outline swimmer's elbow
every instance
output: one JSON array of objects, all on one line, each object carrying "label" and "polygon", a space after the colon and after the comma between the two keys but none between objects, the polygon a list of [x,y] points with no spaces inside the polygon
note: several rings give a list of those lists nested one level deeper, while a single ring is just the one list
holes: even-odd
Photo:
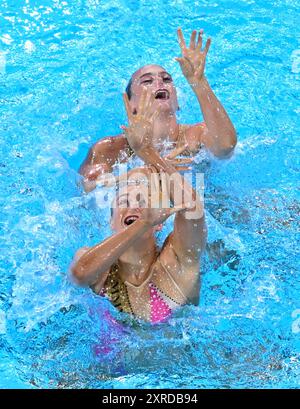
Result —
[{"label": "swimmer's elbow", "polygon": [[209,150],[216,158],[221,159],[229,159],[233,155],[237,142],[237,137],[235,129],[234,130],[233,126],[231,130],[227,130],[224,135],[220,134],[217,135],[207,132],[206,137],[206,141],[203,142]]},{"label": "swimmer's elbow", "polygon": [[69,274],[72,281],[79,285],[83,286],[87,285],[86,281],[87,275],[87,271],[86,266],[82,261],[82,256],[89,250],[89,246],[84,246],[77,250],[70,265],[69,270]]},{"label": "swimmer's elbow", "polygon": [[220,145],[217,150],[218,151],[216,156],[221,159],[228,159],[233,155],[237,142],[237,138],[235,129],[234,129],[229,133],[228,134],[226,140],[220,144]]},{"label": "swimmer's elbow", "polygon": [[80,265],[76,264],[70,267],[70,271],[72,279],[76,284],[80,286],[85,287],[89,285],[87,278],[87,276],[85,270]]},{"label": "swimmer's elbow", "polygon": [[225,143],[211,149],[211,151],[216,158],[221,159],[228,159],[233,155],[236,144],[236,141],[232,140],[234,141],[230,141],[227,143]]},{"label": "swimmer's elbow", "polygon": [[84,188],[85,193],[88,193],[95,189],[97,184],[96,183],[94,180],[90,180],[86,178],[84,178],[82,182],[83,190]]},{"label": "swimmer's elbow", "polygon": [[105,163],[99,163],[101,164],[94,165],[90,165],[80,170],[80,174],[83,176],[82,185],[84,189],[85,193],[88,193],[95,189],[99,180],[100,177],[105,174],[110,173],[112,169]]},{"label": "swimmer's elbow", "polygon": [[216,158],[221,159],[230,159],[232,156],[234,152],[234,146],[228,146],[230,147],[225,147],[217,150],[214,152],[212,152]]}]

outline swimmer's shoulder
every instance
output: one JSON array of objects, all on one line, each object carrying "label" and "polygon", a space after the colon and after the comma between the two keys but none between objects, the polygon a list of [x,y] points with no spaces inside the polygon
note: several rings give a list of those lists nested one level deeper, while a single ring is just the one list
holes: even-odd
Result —
[{"label": "swimmer's shoulder", "polygon": [[124,150],[129,149],[129,145],[126,138],[123,134],[119,134],[114,136],[108,136],[98,141],[91,146],[85,159],[81,166],[79,172],[84,175],[87,168],[89,170],[90,166],[101,164],[108,164],[113,165],[116,161],[120,152]]},{"label": "swimmer's shoulder", "polygon": [[123,150],[129,147],[126,137],[122,133],[114,136],[108,136],[100,140],[93,144],[89,151],[88,156],[93,157],[94,160],[98,161],[108,157],[112,158],[116,158],[121,150]]},{"label": "swimmer's shoulder", "polygon": [[118,134],[118,135],[106,137],[98,141],[93,145],[91,149],[93,149],[96,153],[99,152],[105,152],[109,153],[113,151],[117,151],[125,149],[129,146],[126,137],[122,134]]}]

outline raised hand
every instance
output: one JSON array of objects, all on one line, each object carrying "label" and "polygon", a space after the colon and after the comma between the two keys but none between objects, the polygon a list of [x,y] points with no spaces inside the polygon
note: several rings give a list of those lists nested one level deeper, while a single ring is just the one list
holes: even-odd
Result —
[{"label": "raised hand", "polygon": [[152,145],[153,123],[158,113],[159,112],[153,110],[152,106],[155,99],[153,94],[144,86],[139,104],[137,112],[135,115],[132,113],[128,97],[126,93],[123,94],[123,98],[128,118],[129,126],[120,126],[124,131],[129,144],[138,156],[144,150]]},{"label": "raised hand", "polygon": [[197,32],[198,31],[194,30],[191,35],[189,48],[187,47],[185,41],[181,28],[177,30],[178,39],[182,54],[182,56],[175,58],[179,63],[182,71],[191,86],[195,86],[199,85],[201,81],[204,76],[204,72],[207,53],[211,44],[211,40],[209,37],[206,43],[204,48],[202,51],[202,42],[203,30],[199,31],[197,40],[196,42]]},{"label": "raised hand", "polygon": [[151,180],[149,200],[148,207],[142,209],[140,221],[141,220],[148,224],[152,226],[158,225],[162,223],[169,217],[173,214],[180,211],[185,210],[189,207],[185,205],[180,207],[172,208],[170,206],[171,201],[170,194],[170,186],[167,174],[159,173],[154,171],[151,175]]},{"label": "raised hand", "polygon": [[[98,186],[113,187],[120,183],[127,182],[130,177],[132,173],[136,172],[137,170],[143,173],[145,173],[148,177],[151,172],[151,167],[145,166],[146,167],[141,167],[137,169],[133,169],[119,176],[116,176],[112,174],[105,174],[101,175],[97,178],[96,182]],[[169,154],[164,157],[167,162],[173,165],[176,171],[183,171],[191,169],[190,165],[194,162],[194,158],[176,158],[180,155],[187,149],[187,145],[182,145],[181,147],[173,149]],[[152,169],[153,172],[153,166]]]},{"label": "raised hand", "polygon": [[169,154],[164,157],[165,160],[173,165],[177,171],[191,170],[191,168],[189,165],[193,164],[194,158],[178,158],[176,157],[180,155],[188,148],[188,144],[185,144],[172,150]]}]

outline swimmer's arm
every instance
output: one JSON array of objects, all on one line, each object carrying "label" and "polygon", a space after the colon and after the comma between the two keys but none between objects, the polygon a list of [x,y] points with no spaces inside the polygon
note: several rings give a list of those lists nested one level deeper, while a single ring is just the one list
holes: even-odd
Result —
[{"label": "swimmer's arm", "polygon": [[199,83],[190,85],[197,97],[205,122],[205,127],[196,125],[193,132],[197,132],[199,140],[218,158],[225,158],[230,156],[233,152],[237,142],[236,131],[225,109],[212,90],[206,78],[204,76]]},{"label": "swimmer's arm", "polygon": [[[187,268],[199,263],[200,255],[204,250],[206,245],[207,231],[204,214],[203,211],[198,211],[195,207],[193,210],[178,212],[175,217],[173,233],[170,239],[174,249],[182,265],[186,266]],[[194,213],[193,218],[189,218],[188,213]]]},{"label": "swimmer's arm", "polygon": [[141,220],[137,220],[137,221],[124,230],[111,236],[102,242],[90,248],[79,255],[75,256],[70,268],[72,274],[78,284],[84,286],[90,286],[97,283],[97,287],[103,286],[107,277],[108,272],[111,267],[127,249],[135,243],[148,229],[152,227],[151,225]]},{"label": "swimmer's arm", "polygon": [[232,123],[224,108],[213,92],[204,74],[206,59],[211,43],[211,38],[207,40],[203,48],[203,30],[199,30],[198,39],[196,30],[192,31],[189,47],[186,43],[182,31],[180,27],[177,31],[178,39],[182,54],[182,56],[176,58],[180,65],[182,71],[197,97],[205,121],[206,127],[202,129],[196,126],[192,127],[193,133],[197,131],[199,144],[203,143],[214,155],[221,158],[229,156],[233,151],[236,144],[236,134]]},{"label": "swimmer's arm", "polygon": [[[206,241],[206,226],[204,216],[200,218],[191,220],[186,219],[184,212],[178,212],[175,218],[174,229],[167,239],[164,246],[161,256],[165,266],[169,266],[168,271],[187,298],[193,305],[199,305],[200,279],[200,256],[205,247]],[[174,261],[174,252],[176,256]]]},{"label": "swimmer's arm", "polygon": [[86,193],[91,191],[96,188],[97,184],[97,180],[101,175],[112,172],[112,167],[116,162],[118,158],[120,151],[128,148],[128,144],[126,138],[121,135],[105,138],[98,142],[91,147],[86,158],[80,167],[79,172],[83,177],[83,186]]},{"label": "swimmer's arm", "polygon": [[[174,227],[173,231],[166,242],[161,257],[167,261],[169,253],[173,257],[175,251],[179,265],[178,269],[174,266],[169,272],[177,284],[190,302],[197,305],[199,301],[200,277],[200,256],[205,247],[206,241],[206,228],[203,202],[197,193],[188,182],[176,170],[173,166],[168,163],[152,148],[142,151],[142,157],[146,163],[155,167],[160,172],[167,173],[173,180],[177,190],[170,189],[170,195],[175,207],[183,207],[182,202],[189,205],[189,209],[178,211],[175,218]],[[165,265],[172,264],[167,262]],[[169,250],[173,247],[173,251]]]},{"label": "swimmer's arm", "polygon": [[174,165],[161,156],[156,150],[155,148],[150,146],[146,148],[141,147],[141,149],[137,150],[136,153],[142,160],[144,160],[145,164],[156,169],[156,171],[168,175],[173,184],[175,188],[170,190],[170,197],[175,207],[181,207],[189,202],[193,202],[197,203],[202,210],[202,203],[198,195],[186,179],[184,179],[174,166]]},{"label": "swimmer's arm", "polygon": [[160,172],[168,174],[171,179],[176,190],[170,188],[170,197],[175,207],[181,207],[186,204],[190,204],[189,209],[178,212],[175,219],[173,239],[177,252],[183,259],[187,256],[197,261],[201,252],[204,248],[206,239],[206,230],[204,216],[204,210],[203,201],[196,191],[192,187],[176,170],[173,165],[169,163],[163,158],[159,154],[154,148],[143,149],[137,153],[147,164],[155,167]]}]

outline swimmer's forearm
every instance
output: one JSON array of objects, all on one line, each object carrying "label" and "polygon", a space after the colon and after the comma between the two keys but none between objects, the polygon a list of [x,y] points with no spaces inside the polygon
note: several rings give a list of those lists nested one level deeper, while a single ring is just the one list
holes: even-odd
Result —
[{"label": "swimmer's forearm", "polygon": [[178,206],[180,207],[188,202],[192,203],[191,207],[185,211],[181,211],[176,214],[174,225],[174,233],[172,236],[172,241],[176,249],[177,254],[184,263],[188,266],[191,259],[193,263],[199,262],[200,253],[205,248],[206,234],[206,228],[204,214],[204,207],[203,202],[197,193],[185,178],[184,179],[176,169],[163,158],[159,154],[154,148],[149,148],[143,152],[143,158],[147,164],[155,167],[157,171],[167,173],[170,178],[174,181],[173,186],[177,188],[177,192],[170,188],[170,197],[175,207]]},{"label": "swimmer's forearm", "polygon": [[140,238],[151,226],[151,225],[141,220],[137,220],[137,221],[124,230],[110,237],[104,241],[92,247],[81,256],[77,262],[72,268],[72,273],[80,285],[92,285],[100,279],[101,274],[105,273],[118,259],[128,248],[134,244],[136,240]]},{"label": "swimmer's forearm", "polygon": [[201,109],[208,131],[204,141],[203,141],[207,148],[214,154],[219,157],[225,157],[231,154],[237,142],[235,129],[227,113],[221,103],[215,95],[205,77],[199,83],[191,86],[196,95],[200,105]]}]

